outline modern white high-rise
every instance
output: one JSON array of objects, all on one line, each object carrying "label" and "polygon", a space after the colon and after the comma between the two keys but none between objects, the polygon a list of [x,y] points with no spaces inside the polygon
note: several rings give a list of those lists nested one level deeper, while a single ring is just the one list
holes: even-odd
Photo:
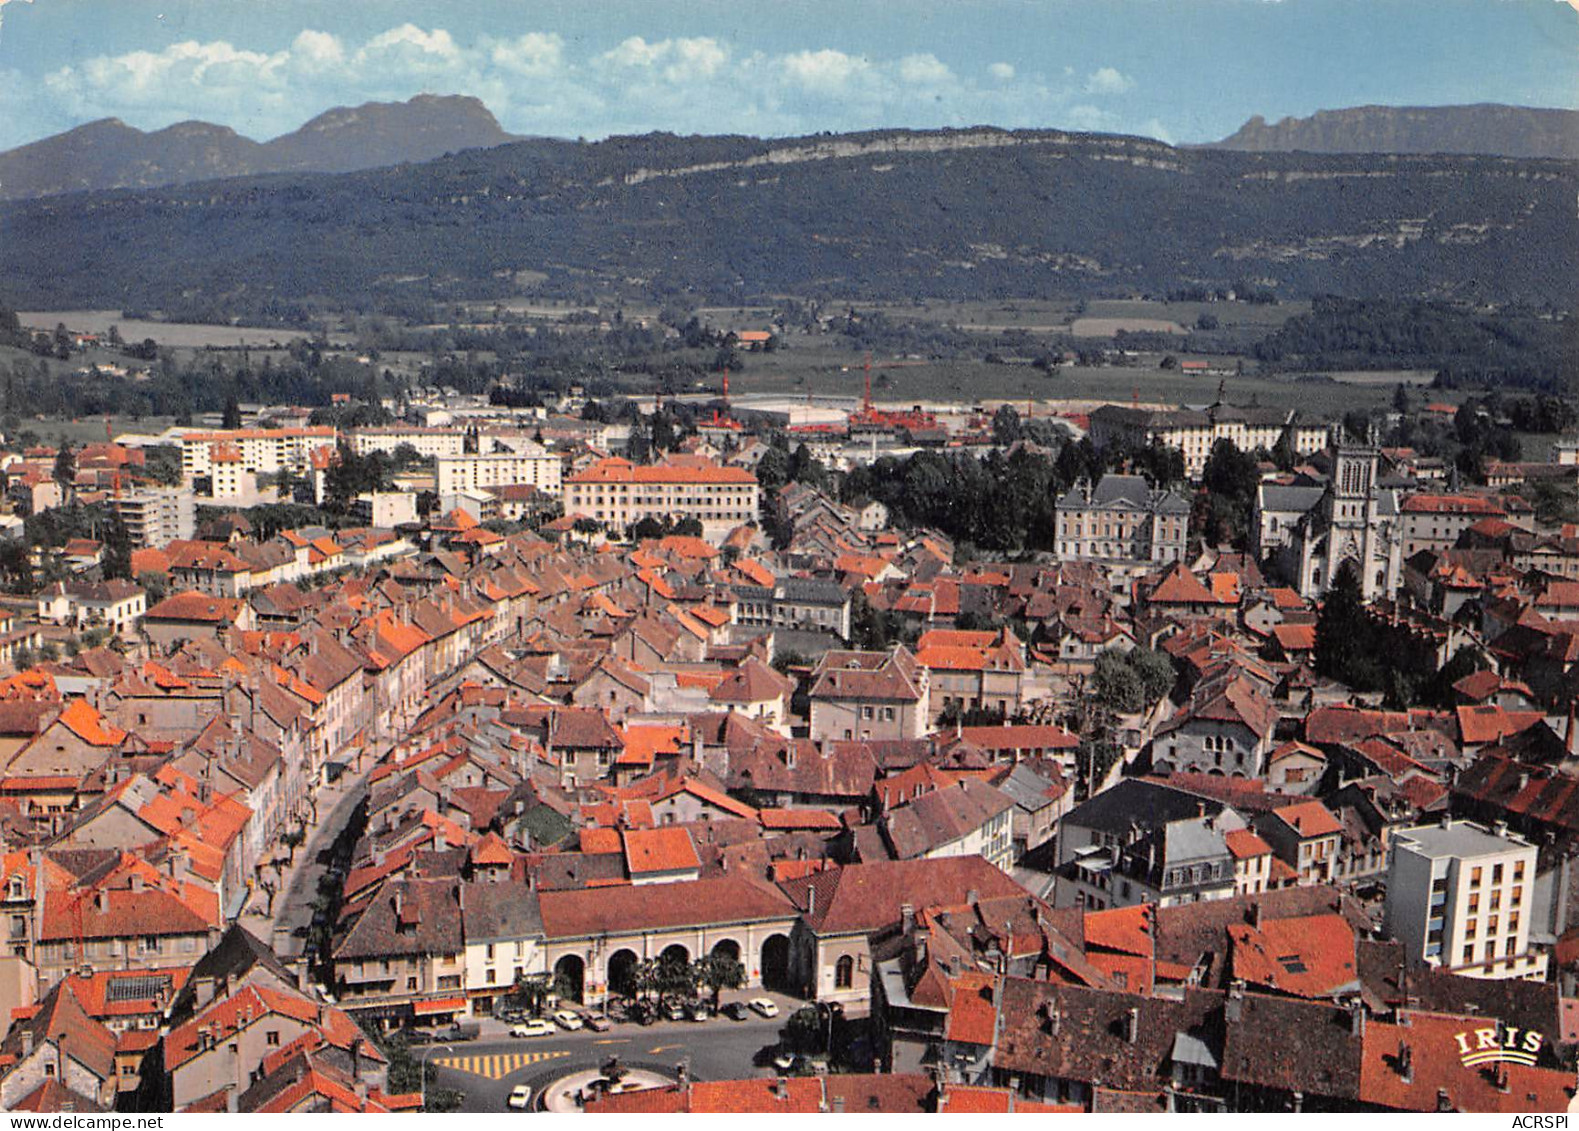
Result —
[{"label": "modern white high-rise", "polygon": [[1385,916],[1385,933],[1403,944],[1407,962],[1428,965],[1466,977],[1544,979],[1549,956],[1530,950],[1529,935],[1537,861],[1535,845],[1499,827],[1494,831],[1468,821],[1458,820],[1397,831],[1391,841]]},{"label": "modern white high-rise", "polygon": [[189,540],[194,537],[195,517],[195,498],[190,490],[183,488],[150,488],[124,493],[110,500],[110,505],[116,510],[126,527],[133,549],[159,548],[176,539]]}]

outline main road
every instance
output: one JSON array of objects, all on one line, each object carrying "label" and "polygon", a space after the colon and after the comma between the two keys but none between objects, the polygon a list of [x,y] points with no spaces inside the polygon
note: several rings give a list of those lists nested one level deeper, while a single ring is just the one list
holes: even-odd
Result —
[{"label": "main road", "polygon": [[424,1057],[436,1070],[433,1085],[462,1092],[461,1112],[502,1112],[511,1089],[521,1083],[532,1085],[534,1098],[555,1080],[579,1070],[596,1069],[614,1055],[629,1067],[653,1070],[673,1078],[676,1066],[685,1059],[693,1079],[726,1079],[773,1074],[773,1069],[755,1065],[760,1050],[778,1045],[789,1009],[778,1018],[766,1020],[755,1015],[739,1023],[717,1015],[704,1022],[660,1022],[646,1027],[627,1022],[602,1033],[583,1030],[525,1039],[486,1035],[474,1041],[412,1048],[413,1056]]}]

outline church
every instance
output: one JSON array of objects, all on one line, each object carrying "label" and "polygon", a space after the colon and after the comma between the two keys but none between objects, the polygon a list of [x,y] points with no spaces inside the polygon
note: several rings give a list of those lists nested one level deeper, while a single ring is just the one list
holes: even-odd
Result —
[{"label": "church", "polygon": [[1403,558],[1399,492],[1378,485],[1380,453],[1374,439],[1362,444],[1340,434],[1333,439],[1331,477],[1325,486],[1285,486],[1262,483],[1258,490],[1254,520],[1255,552],[1303,596],[1312,599],[1327,592],[1344,563],[1353,562],[1365,601],[1389,596],[1401,585]]}]

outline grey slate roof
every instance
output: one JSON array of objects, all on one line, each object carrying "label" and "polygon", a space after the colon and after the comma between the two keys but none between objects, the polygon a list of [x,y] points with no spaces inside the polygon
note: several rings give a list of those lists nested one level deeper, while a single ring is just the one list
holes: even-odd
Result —
[{"label": "grey slate roof", "polygon": [[1169,822],[1195,817],[1202,811],[1197,806],[1204,806],[1205,815],[1212,816],[1222,811],[1222,803],[1160,784],[1127,778],[1076,807],[1063,818],[1064,824],[1122,834],[1134,824],[1143,829],[1157,828]]},{"label": "grey slate roof", "polygon": [[1316,487],[1284,486],[1264,483],[1260,488],[1260,509],[1264,511],[1303,513],[1310,511],[1319,503],[1324,493],[1324,488]]}]

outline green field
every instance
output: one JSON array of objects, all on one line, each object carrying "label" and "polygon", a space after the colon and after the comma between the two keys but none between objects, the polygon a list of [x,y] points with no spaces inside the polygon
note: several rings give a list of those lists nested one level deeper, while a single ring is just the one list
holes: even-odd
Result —
[{"label": "green field", "polygon": [[[1158,367],[1160,355],[1140,356],[1133,367],[1069,368],[1045,372],[1032,367],[989,364],[981,361],[895,361],[873,358],[873,400],[888,402],[1011,400],[1129,402],[1202,405],[1215,401],[1220,382],[1228,402],[1240,405],[1288,406],[1326,419],[1355,408],[1381,408],[1390,405],[1397,379],[1419,380],[1420,374],[1402,374],[1390,381],[1374,380],[1352,385],[1328,379],[1299,380],[1255,375],[1192,377]],[[731,393],[820,394],[861,395],[863,384],[862,357],[849,351],[807,347],[744,355],[744,370],[731,376]],[[1433,399],[1458,400],[1460,395],[1433,395]]]}]

